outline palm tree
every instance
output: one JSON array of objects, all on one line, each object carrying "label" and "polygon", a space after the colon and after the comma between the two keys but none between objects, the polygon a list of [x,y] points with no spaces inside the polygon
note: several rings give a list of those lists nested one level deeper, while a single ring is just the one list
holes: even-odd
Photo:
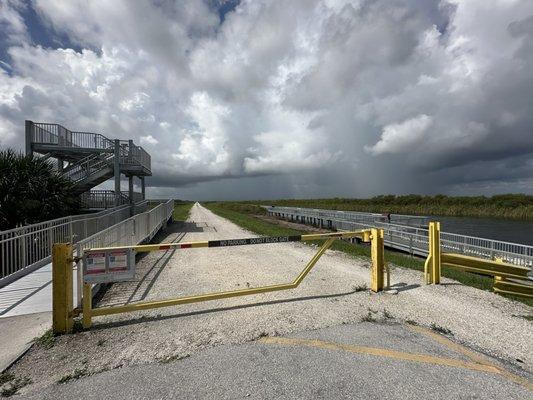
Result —
[{"label": "palm tree", "polygon": [[56,172],[53,166],[50,162],[36,156],[26,156],[11,149],[0,150],[0,231],[13,228],[20,225],[30,224],[69,215],[78,212],[80,206],[78,197],[72,195],[73,183]]}]

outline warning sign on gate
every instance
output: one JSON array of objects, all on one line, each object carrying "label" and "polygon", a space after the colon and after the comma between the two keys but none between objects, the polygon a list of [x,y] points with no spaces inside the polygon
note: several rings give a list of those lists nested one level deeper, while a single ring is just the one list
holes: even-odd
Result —
[{"label": "warning sign on gate", "polygon": [[103,283],[123,281],[133,279],[135,274],[135,255],[133,249],[123,249],[125,250],[95,251],[93,252],[89,250],[84,252],[83,259],[83,274],[84,282],[89,283]]}]

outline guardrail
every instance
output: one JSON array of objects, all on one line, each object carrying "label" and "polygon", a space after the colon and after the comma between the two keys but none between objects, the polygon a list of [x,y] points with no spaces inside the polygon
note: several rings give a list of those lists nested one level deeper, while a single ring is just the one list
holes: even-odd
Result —
[{"label": "guardrail", "polygon": [[[60,242],[67,242],[76,243],[95,234],[103,229],[110,227],[125,219],[130,217],[130,208],[127,204],[97,213],[69,216],[0,232],[0,287],[4,286],[50,262],[53,244]],[[142,209],[142,204],[138,204],[138,209]],[[147,201],[143,204],[146,208]]]},{"label": "guardrail", "polygon": [[[385,268],[383,244],[383,232],[375,229],[365,231],[302,235],[206,241],[185,243],[165,243],[144,245],[108,246],[86,249],[78,249],[77,253],[84,261],[83,273],[82,306],[73,310],[72,269],[72,259],[80,261],[80,257],[73,258],[73,250],[70,244],[57,244],[54,248],[53,275],[53,295],[55,300],[53,310],[53,332],[58,333],[72,332],[74,315],[82,314],[82,324],[86,329],[91,327],[92,317],[186,304],[222,299],[297,288],[325,252],[337,239],[359,237],[366,241],[371,241],[372,249],[371,290],[378,292],[384,289],[384,278]],[[92,308],[92,282],[94,282],[94,273],[103,274],[98,278],[104,278],[103,282],[111,282],[122,279],[110,270],[123,270],[127,279],[131,279],[135,258],[132,252],[145,252],[174,249],[206,248],[295,242],[296,241],[326,240],[300,273],[292,282],[259,287],[212,293],[161,300],[140,302],[118,306]],[[121,257],[121,265],[116,265],[117,257]],[[78,273],[83,269],[78,267]],[[107,260],[102,264],[101,259]]]},{"label": "guardrail", "polygon": [[[391,223],[372,220],[372,214],[326,210],[284,207],[264,207],[269,214],[303,223],[308,223],[331,229],[346,230],[366,229],[376,227],[384,230],[385,246],[407,252],[413,255],[428,256],[429,234],[428,228],[417,226],[408,226],[395,223],[395,215],[391,216]],[[526,245],[451,233],[441,232],[441,244],[443,251],[458,253],[490,260],[498,258],[505,262],[520,266],[533,268],[533,246]],[[430,220],[425,217],[419,221]]]},{"label": "guardrail", "polygon": [[533,298],[533,283],[530,277],[531,269],[526,267],[514,265],[510,263],[506,263],[500,258],[491,260],[443,251],[440,227],[440,222],[431,222],[429,225],[429,253],[424,266],[424,279],[427,284],[439,284],[441,277],[441,266],[443,265],[482,275],[492,276],[494,280],[493,288],[494,292]]},{"label": "guardrail", "polygon": [[332,220],[339,220],[363,223],[372,223],[379,222],[418,227],[426,226],[429,222],[429,218],[424,216],[416,216],[397,214],[385,214],[335,210],[331,210],[307,208],[268,206],[262,206],[270,214],[282,217],[287,216],[295,220],[325,227],[331,224]]}]

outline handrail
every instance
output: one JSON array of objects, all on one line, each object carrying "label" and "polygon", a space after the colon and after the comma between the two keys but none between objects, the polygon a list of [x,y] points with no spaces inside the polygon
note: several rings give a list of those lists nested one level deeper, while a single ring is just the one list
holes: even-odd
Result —
[{"label": "handrail", "polygon": [[[32,122],[31,139],[32,143],[59,145],[65,147],[93,149],[109,151],[115,148],[115,140],[108,138],[102,134],[89,132],[77,131],[71,131],[59,124],[38,122]],[[120,159],[121,163],[139,165],[151,171],[151,156],[140,146],[138,146],[129,141],[123,140],[119,140],[120,150]]]},{"label": "handrail", "polygon": [[[287,218],[297,218],[301,222],[305,223],[310,218],[319,219],[321,225],[326,219],[331,222],[330,228],[341,230],[349,230],[372,227],[382,228],[384,232],[384,239],[387,246],[420,255],[427,256],[428,250],[429,230],[425,228],[414,226],[395,224],[372,220],[373,214],[368,213],[366,218],[359,216],[359,221],[355,213],[335,210],[323,210],[289,207],[278,207],[264,206],[269,214],[283,215]],[[502,258],[505,262],[524,267],[533,268],[533,246],[490,239],[452,233],[441,232],[441,240],[443,248],[466,255],[473,255],[487,259],[498,257]]]}]

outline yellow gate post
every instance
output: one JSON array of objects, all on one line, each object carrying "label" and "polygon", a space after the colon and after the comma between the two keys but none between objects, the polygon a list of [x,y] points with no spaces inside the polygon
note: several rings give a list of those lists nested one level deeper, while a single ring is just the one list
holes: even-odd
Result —
[{"label": "yellow gate post", "polygon": [[428,232],[429,230],[429,254],[424,266],[424,272],[425,280],[426,284],[439,284],[441,275],[441,257],[440,234],[440,222],[430,222]]},{"label": "yellow gate post", "polygon": [[53,333],[68,333],[72,331],[73,325],[73,290],[72,257],[72,246],[68,243],[54,244],[52,252],[52,286],[53,296],[52,300],[53,304]]},{"label": "yellow gate post", "polygon": [[374,292],[378,292],[384,290],[384,233],[383,229],[371,228],[371,256],[372,260],[371,279],[371,290]]},{"label": "yellow gate post", "polygon": [[90,328],[92,324],[92,284],[83,282],[83,286],[82,309],[82,325],[84,329]]}]

